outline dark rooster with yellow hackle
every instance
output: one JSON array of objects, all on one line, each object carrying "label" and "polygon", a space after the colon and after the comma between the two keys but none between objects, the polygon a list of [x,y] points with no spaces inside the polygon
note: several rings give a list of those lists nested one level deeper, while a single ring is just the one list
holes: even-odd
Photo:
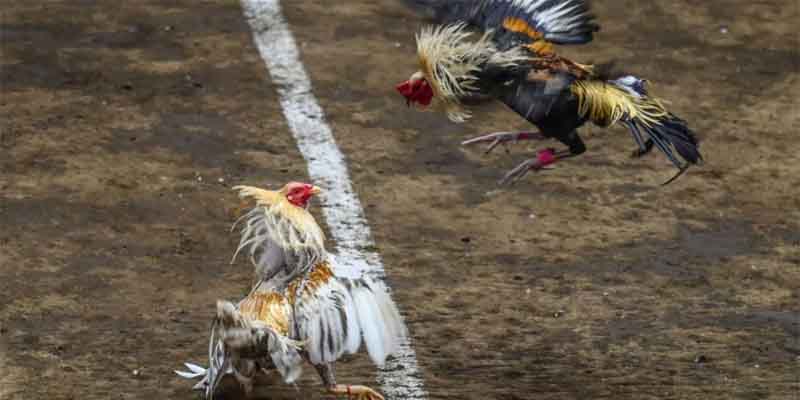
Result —
[{"label": "dark rooster with yellow hackle", "polygon": [[[627,127],[639,147],[632,154],[641,157],[657,147],[680,171],[665,184],[679,177],[689,166],[702,161],[696,136],[683,120],[666,110],[662,101],[648,93],[645,80],[630,74],[612,73],[610,68],[580,64],[556,54],[554,45],[584,44],[590,42],[598,28],[585,0],[405,0],[442,24],[425,28],[416,36],[420,70],[396,87],[409,104],[442,109],[454,122],[463,122],[471,115],[461,101],[467,98],[489,96],[502,102],[538,128],[539,132],[498,132],[467,140],[463,144],[489,143],[488,152],[500,144],[525,140],[557,139],[568,148],[561,150],[550,148],[540,150],[535,158],[525,161],[505,175],[501,183],[514,182],[532,170],[539,170],[560,160],[582,154],[587,148],[576,130],[588,121],[604,128],[619,123]],[[483,30],[482,34],[474,38],[470,29]]]}]

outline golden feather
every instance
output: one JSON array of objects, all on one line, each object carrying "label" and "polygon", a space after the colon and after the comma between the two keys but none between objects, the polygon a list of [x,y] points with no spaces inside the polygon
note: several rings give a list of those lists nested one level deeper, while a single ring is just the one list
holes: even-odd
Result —
[{"label": "golden feather", "polygon": [[[312,294],[323,285],[327,283],[334,275],[329,263],[326,261],[322,261],[315,266],[313,270],[309,273],[304,285],[303,288],[302,299]],[[297,289],[303,281],[303,277],[298,277],[289,284],[287,290],[288,297],[291,304],[294,304]]]},{"label": "golden feather", "polygon": [[278,293],[274,292],[255,292],[250,295],[239,304],[239,308],[242,315],[249,320],[259,322],[269,327],[278,333],[283,336],[288,336],[289,326],[288,312],[290,311],[290,306],[285,297]]},{"label": "golden feather", "polygon": [[535,29],[523,19],[514,17],[506,17],[503,21],[502,25],[506,30],[517,33],[523,34],[531,39],[531,43],[523,46],[535,54],[541,56],[553,55],[555,53],[553,44],[545,40],[543,34]]},{"label": "golden feather", "polygon": [[603,81],[576,81],[569,87],[578,100],[579,115],[587,117],[600,126],[611,126],[623,118],[637,119],[646,126],[651,126],[660,124],[659,120],[663,119],[668,113],[659,99],[642,96],[636,96],[617,86]]},{"label": "golden feather", "polygon": [[240,185],[232,188],[239,192],[240,199],[251,199],[255,200],[257,206],[262,208],[266,213],[289,222],[294,229],[300,234],[301,240],[292,240],[295,238],[286,238],[286,240],[281,240],[276,238],[282,246],[297,249],[311,246],[320,249],[324,248],[324,233],[317,223],[312,214],[308,212],[305,208],[297,206],[288,201],[285,192],[285,188],[278,191],[272,191],[249,186]]},{"label": "golden feather", "polygon": [[239,192],[239,197],[243,199],[249,198],[255,200],[256,204],[261,206],[270,207],[282,201],[287,201],[285,197],[281,195],[278,191],[272,191],[250,186],[245,186],[241,185],[239,186],[234,186],[233,189]]},{"label": "golden feather", "polygon": [[239,307],[240,313],[249,320],[261,323],[269,327],[284,336],[288,336],[289,328],[289,315],[295,302],[297,289],[305,279],[302,295],[303,299],[313,295],[317,290],[328,282],[334,275],[330,265],[326,260],[315,265],[314,269],[309,273],[307,278],[297,277],[290,283],[285,291],[286,295],[272,291],[260,291],[257,286],[250,295],[240,302]]}]

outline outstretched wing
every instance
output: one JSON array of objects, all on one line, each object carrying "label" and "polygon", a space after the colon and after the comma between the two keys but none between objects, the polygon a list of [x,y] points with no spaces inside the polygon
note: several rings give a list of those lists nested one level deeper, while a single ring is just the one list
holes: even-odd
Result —
[{"label": "outstretched wing", "polygon": [[303,344],[311,363],[316,365],[333,362],[343,355],[355,353],[363,342],[373,362],[378,365],[382,365],[388,355],[397,351],[400,340],[405,334],[397,307],[388,295],[386,286],[363,276],[359,278],[347,278],[331,275],[323,280],[314,277],[313,271],[306,284],[310,290],[297,301],[290,326],[298,331],[296,335]]},{"label": "outstretched wing", "polygon": [[285,314],[287,305],[279,295],[273,294],[257,294],[249,296],[241,302],[238,307],[228,301],[218,301],[217,308],[218,318],[220,325],[222,342],[228,351],[243,359],[254,360],[268,356],[286,383],[293,383],[301,374],[302,357],[299,352],[301,344],[285,336]]},{"label": "outstretched wing", "polygon": [[235,373],[231,365],[228,352],[223,342],[222,327],[218,318],[215,318],[212,325],[208,351],[209,361],[209,366],[207,369],[191,363],[184,364],[190,371],[173,371],[178,375],[184,378],[189,379],[202,378],[192,389],[204,391],[204,398],[209,399],[213,398],[214,391],[225,375],[231,374]]},{"label": "outstretched wing", "polygon": [[[422,10],[440,23],[452,23],[463,22],[485,31],[492,30],[497,31],[496,40],[500,49],[522,44],[529,44],[543,41],[555,44],[584,44],[592,41],[594,32],[599,31],[599,26],[594,22],[595,18],[590,12],[588,0],[405,0],[413,6]],[[544,46],[543,42],[538,46]]]}]

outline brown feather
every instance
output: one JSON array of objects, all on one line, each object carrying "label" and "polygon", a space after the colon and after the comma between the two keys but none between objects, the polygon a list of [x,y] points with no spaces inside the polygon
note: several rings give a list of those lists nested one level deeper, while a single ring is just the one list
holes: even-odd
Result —
[{"label": "brown feather", "polygon": [[[240,313],[249,320],[261,322],[284,336],[288,336],[289,324],[289,314],[291,306],[295,304],[296,292],[304,277],[296,277],[288,286],[284,295],[273,291],[264,292],[255,290],[239,304]],[[317,264],[309,274],[304,286],[302,294],[303,298],[311,296],[334,276],[331,268],[327,260]]]}]

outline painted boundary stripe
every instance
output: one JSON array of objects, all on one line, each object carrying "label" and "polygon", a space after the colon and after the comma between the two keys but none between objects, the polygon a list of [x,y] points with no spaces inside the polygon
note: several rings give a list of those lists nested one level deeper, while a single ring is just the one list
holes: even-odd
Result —
[{"label": "painted boundary stripe", "polygon": [[[325,121],[325,115],[313,94],[310,80],[300,59],[295,40],[282,13],[279,0],[242,0],[245,16],[253,31],[254,39],[262,58],[265,62],[273,83],[277,86],[283,112],[300,151],[308,164],[309,175],[314,183],[324,188],[321,198],[323,213],[332,236],[336,242],[337,257],[342,263],[359,269],[381,280],[385,279],[385,271],[379,254],[370,250],[374,245],[361,203],[353,189],[344,157],[337,145],[330,128]],[[390,399],[426,399],[427,395],[417,363],[416,357],[408,339],[401,344],[400,351],[379,370],[378,377],[382,392]]]}]

